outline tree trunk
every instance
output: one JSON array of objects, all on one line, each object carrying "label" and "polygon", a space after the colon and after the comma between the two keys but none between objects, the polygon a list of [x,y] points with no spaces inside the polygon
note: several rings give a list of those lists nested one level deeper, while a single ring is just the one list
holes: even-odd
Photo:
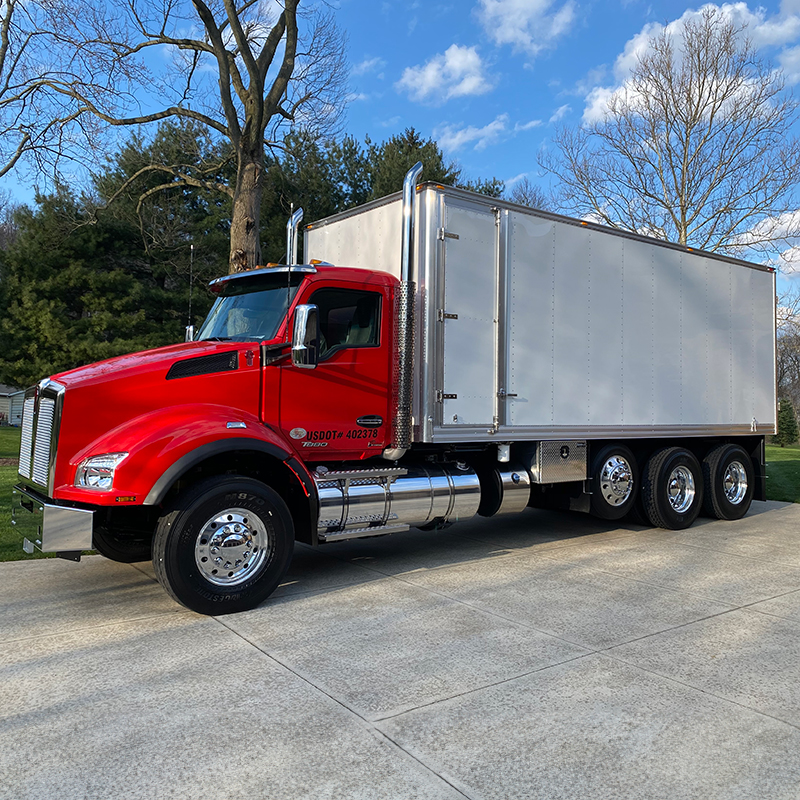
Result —
[{"label": "tree trunk", "polygon": [[259,145],[246,149],[240,147],[236,184],[232,207],[230,260],[228,273],[234,273],[252,269],[260,265],[261,255],[259,230],[262,189],[263,159],[263,146]]}]

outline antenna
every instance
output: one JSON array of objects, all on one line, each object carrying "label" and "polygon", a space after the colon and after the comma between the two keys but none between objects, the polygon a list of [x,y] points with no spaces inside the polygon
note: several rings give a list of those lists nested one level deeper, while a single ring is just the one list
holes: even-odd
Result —
[{"label": "antenna", "polygon": [[190,259],[189,282],[188,316],[188,325],[192,326],[192,305],[193,283],[193,265],[194,245],[193,242],[190,246]]}]

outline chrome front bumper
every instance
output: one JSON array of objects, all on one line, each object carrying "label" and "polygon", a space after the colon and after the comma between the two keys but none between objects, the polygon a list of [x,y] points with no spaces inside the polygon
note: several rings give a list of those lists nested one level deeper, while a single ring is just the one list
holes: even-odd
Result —
[{"label": "chrome front bumper", "polygon": [[12,524],[17,532],[23,537],[23,549],[30,554],[36,549],[43,552],[68,553],[70,557],[79,556],[81,551],[92,549],[93,511],[56,505],[50,502],[45,501],[24,487],[17,485],[12,489]]}]

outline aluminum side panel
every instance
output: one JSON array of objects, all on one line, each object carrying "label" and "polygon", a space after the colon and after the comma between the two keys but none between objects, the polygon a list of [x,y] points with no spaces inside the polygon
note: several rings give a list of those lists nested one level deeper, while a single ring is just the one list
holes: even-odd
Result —
[{"label": "aluminum side panel", "polygon": [[312,226],[306,229],[304,257],[308,264],[313,258],[329,262],[339,266],[354,267],[387,272],[399,278],[401,245],[402,201],[398,200],[371,209],[361,214],[350,216],[328,225]]},{"label": "aluminum side panel", "polygon": [[[650,323],[653,327],[654,356],[656,365],[651,398],[654,410],[653,422],[659,424],[676,425],[681,423],[681,395],[683,387],[681,363],[684,354],[681,339],[682,309],[680,260],[683,254],[660,248],[653,249],[652,264],[654,272],[656,300],[653,317]],[[647,324],[646,320],[641,320],[641,324]]]},{"label": "aluminum side panel", "polygon": [[[495,398],[495,349],[496,263],[497,229],[494,215],[481,208],[447,204],[445,224],[447,233],[459,238],[445,238],[444,279],[444,313],[457,315],[457,319],[445,317],[439,324],[444,326],[443,401],[443,424],[473,424],[490,426],[493,422]],[[452,400],[446,395],[457,395]]]},{"label": "aluminum side panel", "polygon": [[713,389],[710,384],[708,367],[710,359],[707,332],[708,308],[714,303],[713,290],[709,280],[708,259],[688,256],[681,258],[681,300],[682,304],[681,325],[681,371],[682,377],[681,400],[681,420],[686,423],[701,422],[723,422],[715,410],[716,404]]},{"label": "aluminum side panel", "polygon": [[776,422],[776,340],[772,329],[764,325],[762,321],[775,315],[775,274],[758,274],[754,279],[754,288],[752,300],[752,326],[753,356],[756,374],[753,383],[753,414],[757,419],[759,433],[768,428],[770,433]]},{"label": "aluminum side panel", "polygon": [[554,424],[553,373],[556,223],[512,212],[508,221],[508,270],[509,280],[508,295],[507,344],[506,348],[508,385],[507,392],[518,395],[507,400],[507,419],[510,426]]},{"label": "aluminum side panel", "polygon": [[622,359],[622,382],[619,393],[619,397],[624,425],[649,427],[655,423],[654,388],[658,366],[655,354],[654,328],[650,321],[654,319],[657,302],[655,274],[652,247],[640,242],[627,240],[624,245],[622,265],[622,297],[623,311],[620,323]]},{"label": "aluminum side panel", "polygon": [[587,361],[588,389],[587,421],[589,425],[621,425],[625,422],[624,393],[621,389],[624,378],[624,361],[623,340],[627,333],[625,329],[624,294],[625,240],[614,237],[605,236],[593,230],[590,234],[589,258],[587,264],[587,284],[588,292],[586,310],[587,328],[586,332],[589,348]]},{"label": "aluminum side panel", "polygon": [[555,425],[588,424],[589,417],[591,385],[589,372],[590,348],[590,307],[591,299],[589,275],[591,254],[591,232],[580,228],[572,230],[562,225],[556,225],[555,240],[555,264],[553,290],[554,294],[552,325],[553,329],[553,421]]}]

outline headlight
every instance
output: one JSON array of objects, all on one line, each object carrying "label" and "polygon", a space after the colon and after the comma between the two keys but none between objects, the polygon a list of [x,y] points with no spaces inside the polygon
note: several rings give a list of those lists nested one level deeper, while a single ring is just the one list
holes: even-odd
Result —
[{"label": "headlight", "polygon": [[79,466],[76,474],[75,485],[81,487],[101,491],[109,491],[112,487],[116,467],[128,456],[127,452],[98,455],[84,460]]}]

